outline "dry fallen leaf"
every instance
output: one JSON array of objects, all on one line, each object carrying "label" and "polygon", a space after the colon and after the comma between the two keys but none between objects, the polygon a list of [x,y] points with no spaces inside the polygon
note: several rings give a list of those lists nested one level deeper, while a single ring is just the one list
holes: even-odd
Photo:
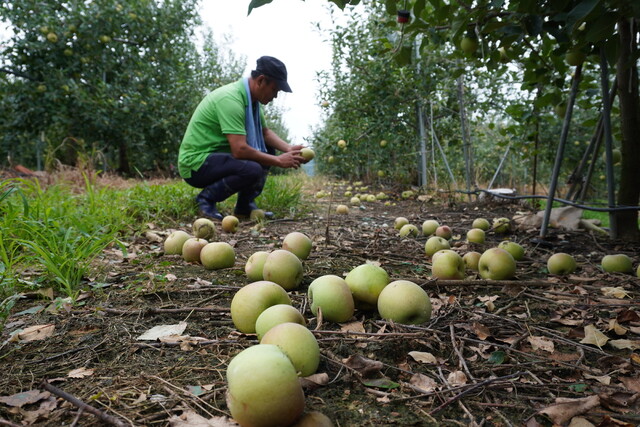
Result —
[{"label": "dry fallen leaf", "polygon": [[71,378],[82,378],[90,376],[94,374],[94,369],[90,369],[83,367],[72,370],[66,375]]},{"label": "dry fallen leaf", "polygon": [[602,384],[606,385],[610,385],[611,381],[611,377],[607,375],[598,376],[592,375],[585,373],[583,378],[590,379],[594,379]]},{"label": "dry fallen leaf", "polygon": [[215,416],[208,419],[190,410],[186,410],[180,415],[175,415],[169,418],[169,426],[174,427],[236,427],[239,425],[228,417],[222,416]]},{"label": "dry fallen leaf", "polygon": [[382,362],[369,359],[357,354],[353,354],[348,358],[342,360],[343,363],[348,367],[358,372],[364,376],[380,371],[384,366]]},{"label": "dry fallen leaf", "polygon": [[33,341],[42,340],[51,336],[55,329],[55,325],[51,324],[46,324],[42,325],[36,325],[23,329],[12,335],[9,341],[14,342],[22,341],[26,342]]},{"label": "dry fallen leaf", "polygon": [[187,322],[180,322],[179,324],[167,325],[162,325],[156,326],[148,330],[137,338],[137,340],[145,340],[154,341],[161,337],[172,335],[181,335],[187,327]]},{"label": "dry fallen leaf", "polygon": [[23,405],[35,403],[41,400],[46,399],[50,396],[49,392],[37,390],[28,390],[30,391],[23,392],[8,396],[0,396],[0,402],[13,407],[22,407]]},{"label": "dry fallen leaf", "polygon": [[428,393],[433,391],[438,388],[438,383],[430,377],[420,373],[417,373],[412,376],[409,383],[424,393]]},{"label": "dry fallen leaf", "polygon": [[491,333],[488,327],[487,327],[477,322],[473,324],[473,330],[474,332],[480,340],[485,340],[489,337],[491,337]]},{"label": "dry fallen leaf", "polygon": [[588,397],[576,399],[562,398],[557,398],[555,403],[546,408],[542,409],[540,413],[547,415],[556,425],[562,425],[566,423],[574,417],[578,415],[586,413],[591,409],[599,405],[600,403],[600,399],[598,395],[594,395]]},{"label": "dry fallen leaf", "polygon": [[451,385],[454,386],[458,386],[465,385],[467,382],[467,377],[465,373],[461,371],[454,371],[449,374],[447,378],[447,382]]},{"label": "dry fallen leaf", "polygon": [[594,427],[596,426],[586,419],[581,417],[573,417],[570,422],[568,426],[569,427]]},{"label": "dry fallen leaf", "polygon": [[362,322],[360,321],[354,321],[352,322],[343,324],[340,328],[342,332],[355,332],[362,333],[366,332]]},{"label": "dry fallen leaf", "polygon": [[437,364],[437,359],[432,354],[427,352],[412,351],[408,353],[415,361],[422,363],[433,364]]},{"label": "dry fallen leaf", "polygon": [[626,334],[627,330],[627,329],[622,326],[618,323],[617,319],[614,318],[609,320],[609,331],[613,330],[617,335],[622,335]]},{"label": "dry fallen leaf", "polygon": [[636,350],[640,349],[640,340],[619,339],[617,340],[612,340],[608,342],[611,346],[617,349],[627,349]]},{"label": "dry fallen leaf", "polygon": [[551,340],[544,337],[538,336],[528,336],[527,339],[531,345],[534,351],[539,350],[539,349],[550,353],[554,353],[554,342]]},{"label": "dry fallen leaf", "polygon": [[621,299],[625,298],[630,297],[628,291],[621,287],[603,287],[602,286],[601,291],[604,295],[608,297],[612,297]]},{"label": "dry fallen leaf", "polygon": [[608,342],[609,338],[607,337],[594,326],[591,324],[584,327],[585,337],[579,343],[595,345],[600,348]]}]

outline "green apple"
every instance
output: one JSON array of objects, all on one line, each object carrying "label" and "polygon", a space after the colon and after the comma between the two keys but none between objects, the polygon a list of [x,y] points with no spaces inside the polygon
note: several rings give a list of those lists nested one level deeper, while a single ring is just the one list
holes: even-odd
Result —
[{"label": "green apple", "polygon": [[567,104],[565,102],[561,102],[554,107],[554,113],[555,113],[557,117],[562,118],[566,115],[567,108]]},{"label": "green apple", "polygon": [[295,369],[301,377],[306,377],[315,373],[319,365],[320,359],[320,350],[317,340],[314,335],[307,327],[300,323],[296,322],[285,322],[274,326],[265,333],[260,343],[277,345],[289,358]]},{"label": "green apple", "polygon": [[345,280],[349,287],[353,296],[356,306],[362,309],[366,310],[375,308],[379,294],[382,290],[389,282],[389,275],[383,268],[376,265],[367,263],[368,264],[362,264],[354,268],[346,275]]},{"label": "green apple", "polygon": [[212,242],[205,245],[200,252],[200,261],[205,268],[209,270],[215,270],[234,267],[235,261],[235,250],[228,242]]},{"label": "green apple", "polygon": [[428,295],[420,286],[413,282],[406,280],[397,280],[388,284],[381,292],[377,302],[378,312],[383,319],[389,320],[403,324],[421,324],[426,322],[430,319],[432,308],[430,299]]},{"label": "green apple", "polygon": [[481,255],[479,252],[475,251],[471,251],[466,253],[462,257],[466,267],[467,268],[474,271],[478,271],[478,266]]},{"label": "green apple", "polygon": [[382,147],[386,147],[388,145],[388,141],[386,140],[381,140],[380,142],[380,146]]},{"label": "green apple", "polygon": [[291,232],[285,236],[284,241],[283,239],[282,249],[286,250],[293,253],[301,260],[306,260],[311,252],[312,246],[312,242],[310,238],[306,235],[300,232]]},{"label": "green apple", "polygon": [[411,190],[406,190],[401,193],[401,197],[404,199],[408,199],[414,197],[415,193]]},{"label": "green apple", "polygon": [[236,216],[232,215],[227,215],[222,219],[221,226],[222,230],[228,233],[234,233],[238,230],[239,220]]},{"label": "green apple", "polygon": [[342,149],[346,148],[347,144],[345,140],[339,140],[337,144],[339,148],[343,148]]},{"label": "green apple", "polygon": [[329,417],[317,411],[312,411],[304,414],[292,427],[335,427],[334,424]]},{"label": "green apple", "polygon": [[327,162],[331,164],[335,162],[335,157],[333,156],[329,156],[327,160]]},{"label": "green apple", "polygon": [[515,276],[516,268],[516,262],[512,255],[504,249],[495,247],[484,251],[478,262],[478,268],[480,276],[484,279],[495,280],[501,280],[510,279]]},{"label": "green apple", "polygon": [[307,162],[311,160],[315,157],[315,151],[308,147],[305,147],[301,149],[301,155]]},{"label": "green apple", "polygon": [[277,325],[288,322],[300,324],[306,326],[306,321],[301,312],[290,304],[277,304],[267,308],[260,314],[256,320],[255,329],[258,340],[261,341],[264,335],[272,328]]},{"label": "green apple", "polygon": [[445,249],[450,249],[450,245],[447,239],[440,237],[436,236],[432,236],[425,242],[425,251],[426,255],[430,257],[434,255],[437,251]]},{"label": "green apple", "polygon": [[216,228],[214,222],[207,218],[199,218],[194,221],[192,228],[194,237],[205,239],[210,239],[216,236]]},{"label": "green apple", "polygon": [[367,194],[366,197],[366,201],[369,202],[373,202],[377,201],[375,195],[371,194]]},{"label": "green apple", "polygon": [[465,54],[470,55],[476,52],[478,48],[479,44],[477,39],[476,38],[468,37],[463,37],[460,43],[460,47]]},{"label": "green apple", "polygon": [[431,219],[429,220],[425,220],[422,225],[422,234],[425,236],[430,236],[435,233],[436,229],[441,225],[435,220]]},{"label": "green apple", "polygon": [[561,253],[556,253],[550,256],[547,261],[547,269],[550,274],[559,275],[564,275],[573,273],[577,269],[577,264],[573,256],[569,254],[560,252]]},{"label": "green apple", "polygon": [[375,196],[377,200],[384,200],[388,197],[387,196],[384,192],[380,192]]},{"label": "green apple", "polygon": [[417,237],[419,233],[418,229],[415,225],[411,224],[405,224],[400,228],[399,235],[402,237]]},{"label": "green apple", "polygon": [[279,249],[270,253],[265,260],[263,267],[263,276],[264,280],[275,282],[281,286],[287,291],[297,289],[301,282],[303,277],[303,266],[301,260],[293,253],[287,250]]},{"label": "green apple", "polygon": [[472,228],[466,233],[467,239],[468,242],[478,244],[483,244],[485,241],[485,231],[479,228]]},{"label": "green apple", "polygon": [[499,243],[498,247],[504,249],[511,254],[516,261],[521,261],[524,257],[525,253],[525,249],[519,244],[515,242],[511,241],[503,241]]},{"label": "green apple", "polygon": [[605,272],[622,273],[630,273],[633,271],[632,262],[631,258],[625,254],[609,254],[611,255],[606,255],[602,258],[601,263],[602,268]]},{"label": "green apple", "polygon": [[317,316],[319,307],[321,311],[323,319],[332,322],[340,323],[348,321],[354,315],[354,300],[350,289],[346,281],[340,277],[335,275],[323,275],[312,281],[308,288],[308,294],[309,302],[312,313]]},{"label": "green apple", "polygon": [[345,191],[343,195],[346,197],[352,197],[353,195],[352,191]]},{"label": "green apple", "polygon": [[286,291],[279,285],[275,283],[263,280],[251,283],[241,288],[237,291],[232,299],[230,309],[232,320],[235,326],[240,332],[249,334],[255,332],[255,326],[258,316],[267,308],[277,304],[291,304],[291,301]]},{"label": "green apple", "polygon": [[171,232],[164,242],[164,253],[167,255],[171,255],[182,254],[182,249],[184,244],[188,239],[193,237],[184,231],[180,230],[176,230]]},{"label": "green apple", "polygon": [[444,238],[444,239],[449,240],[452,238],[453,233],[450,227],[446,225],[441,225],[435,230],[435,234],[436,236]]},{"label": "green apple", "polygon": [[234,357],[229,364],[226,371],[227,385],[227,392],[226,399],[229,410],[233,419],[243,426],[284,426],[293,424],[303,413],[305,405],[304,393],[295,368],[289,358],[278,346],[271,344],[259,344],[247,348]]},{"label": "green apple", "polygon": [[571,66],[577,66],[583,63],[586,58],[585,54],[580,51],[576,49],[575,49],[566,53],[565,58],[566,63]]},{"label": "green apple", "polygon": [[338,214],[345,215],[349,213],[349,209],[347,205],[346,205],[341,204],[336,207],[336,213]]},{"label": "green apple", "polygon": [[494,218],[492,228],[495,233],[502,234],[508,233],[510,230],[510,220],[507,218],[502,217],[500,218]]},{"label": "green apple", "polygon": [[203,247],[208,244],[208,240],[192,237],[184,242],[182,249],[182,256],[185,261],[190,262],[200,262],[200,253]]},{"label": "green apple", "polygon": [[472,228],[478,228],[484,231],[488,231],[489,230],[491,226],[489,222],[486,218],[476,218],[472,223]]},{"label": "green apple", "polygon": [[444,249],[435,253],[432,258],[432,276],[438,279],[447,280],[459,280],[464,279],[465,273],[465,264],[461,256],[455,251],[448,249]]},{"label": "green apple", "polygon": [[261,222],[259,221],[264,221],[266,217],[265,211],[262,209],[253,209],[250,213],[250,220],[252,221]]},{"label": "green apple", "polygon": [[51,32],[47,34],[47,40],[52,43],[56,43],[58,40],[58,36],[53,32]]},{"label": "green apple", "polygon": [[361,205],[361,201],[359,197],[358,197],[355,196],[350,199],[350,204],[354,206],[359,206]]},{"label": "green apple", "polygon": [[409,224],[409,222],[407,218],[403,217],[396,217],[394,221],[394,227],[396,230],[400,230],[403,226]]},{"label": "green apple", "polygon": [[266,259],[270,252],[264,251],[257,251],[250,256],[247,261],[245,265],[245,272],[249,280],[256,281],[263,280],[263,269],[264,263]]}]

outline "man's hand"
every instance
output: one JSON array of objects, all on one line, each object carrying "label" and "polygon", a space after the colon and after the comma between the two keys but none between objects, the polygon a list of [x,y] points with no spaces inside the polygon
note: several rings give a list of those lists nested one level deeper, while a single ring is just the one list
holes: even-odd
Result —
[{"label": "man's hand", "polygon": [[283,168],[291,168],[298,169],[301,163],[304,163],[305,159],[301,155],[300,148],[295,149],[302,146],[291,146],[290,151],[286,152],[279,155],[278,158],[280,164],[279,166]]}]

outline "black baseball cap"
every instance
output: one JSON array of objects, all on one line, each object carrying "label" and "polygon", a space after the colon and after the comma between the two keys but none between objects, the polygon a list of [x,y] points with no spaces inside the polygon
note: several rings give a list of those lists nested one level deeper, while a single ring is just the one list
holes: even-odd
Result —
[{"label": "black baseball cap", "polygon": [[286,92],[293,92],[287,82],[287,69],[283,62],[274,57],[268,56],[263,56],[259,58],[258,57],[256,71],[260,74],[262,74],[276,81],[279,90]]}]

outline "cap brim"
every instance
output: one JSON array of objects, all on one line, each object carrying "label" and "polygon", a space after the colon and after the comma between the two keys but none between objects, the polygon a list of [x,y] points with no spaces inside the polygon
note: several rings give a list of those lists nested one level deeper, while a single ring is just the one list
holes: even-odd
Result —
[{"label": "cap brim", "polygon": [[279,90],[286,92],[291,93],[292,91],[289,85],[286,81],[282,80],[276,80]]}]

